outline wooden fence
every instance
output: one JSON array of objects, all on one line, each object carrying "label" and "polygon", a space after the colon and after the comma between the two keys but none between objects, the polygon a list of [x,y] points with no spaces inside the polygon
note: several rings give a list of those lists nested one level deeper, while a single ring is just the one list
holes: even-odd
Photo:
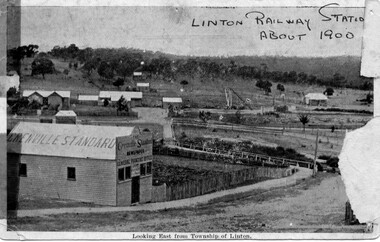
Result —
[{"label": "wooden fence", "polygon": [[182,144],[172,140],[173,144],[160,147],[154,147],[153,152],[155,154],[177,156],[185,157],[189,158],[226,163],[247,165],[252,166],[284,167],[288,167],[290,165],[298,166],[307,168],[312,169],[313,165],[312,162],[296,160],[253,153],[234,151],[227,151],[218,149],[201,147]]},{"label": "wooden fence", "polygon": [[244,183],[249,181],[250,182],[259,181],[263,178],[280,178],[291,175],[294,171],[290,169],[280,168],[258,167],[252,167],[245,169],[222,174],[197,180],[189,181],[181,184],[177,184],[167,187],[166,192],[166,201],[176,200],[188,198],[198,196],[209,193],[224,190]]}]

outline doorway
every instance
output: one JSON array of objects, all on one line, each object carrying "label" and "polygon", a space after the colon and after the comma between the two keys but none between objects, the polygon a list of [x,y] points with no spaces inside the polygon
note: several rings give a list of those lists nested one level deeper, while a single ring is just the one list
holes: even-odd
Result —
[{"label": "doorway", "polygon": [[131,203],[134,204],[132,203],[137,203],[139,202],[140,192],[140,183],[139,185],[140,177],[138,176],[134,177],[132,177],[132,187],[131,192],[132,190],[132,196]]}]

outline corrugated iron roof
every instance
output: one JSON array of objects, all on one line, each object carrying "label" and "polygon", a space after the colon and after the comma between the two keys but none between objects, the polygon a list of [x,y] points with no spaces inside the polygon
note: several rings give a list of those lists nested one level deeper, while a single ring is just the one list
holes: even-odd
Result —
[{"label": "corrugated iron roof", "polygon": [[78,95],[78,100],[81,101],[98,101],[99,97],[98,95]]},{"label": "corrugated iron roof", "polygon": [[54,92],[61,96],[62,97],[66,98],[70,98],[70,91],[53,91],[35,90],[24,90],[23,93],[23,97],[28,97],[34,93],[37,93],[43,97],[47,97],[54,93]]},{"label": "corrugated iron roof", "polygon": [[305,97],[313,100],[326,100],[328,99],[327,96],[323,95],[325,94],[319,93],[307,93],[309,94],[305,95]]},{"label": "corrugated iron roof", "polygon": [[163,97],[163,102],[174,103],[182,103],[182,98],[178,97]]},{"label": "corrugated iron roof", "polygon": [[148,87],[151,85],[148,83],[137,83],[137,85],[136,83],[137,87]]},{"label": "corrugated iron roof", "polygon": [[58,112],[55,116],[77,116],[75,112],[71,110],[62,110]]},{"label": "corrugated iron roof", "polygon": [[132,99],[142,99],[142,92],[137,92],[119,91],[100,91],[99,96],[101,98],[111,98],[111,101],[118,101],[122,95],[127,101],[130,101]]},{"label": "corrugated iron roof", "polygon": [[114,160],[116,157],[116,137],[127,136],[138,133],[138,129],[134,127],[93,126],[89,125],[57,124],[45,123],[40,123],[20,122],[11,132],[8,136],[7,141],[7,146],[8,152],[22,154],[50,156],[99,159],[108,160]]}]

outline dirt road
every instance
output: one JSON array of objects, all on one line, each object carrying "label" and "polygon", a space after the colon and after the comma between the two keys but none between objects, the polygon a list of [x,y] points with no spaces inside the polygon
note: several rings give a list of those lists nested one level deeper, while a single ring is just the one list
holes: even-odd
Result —
[{"label": "dirt road", "polygon": [[170,208],[159,211],[124,211],[104,213],[72,214],[61,214],[31,218],[20,218],[16,220],[8,220],[10,226],[22,230],[79,231],[123,231],[130,232],[134,231],[169,232],[363,232],[363,227],[357,226],[344,226],[345,203],[347,199],[343,183],[339,175],[319,172],[316,178],[309,178],[295,186],[278,188],[270,190],[258,189],[216,198],[205,204],[201,204],[179,208]]}]

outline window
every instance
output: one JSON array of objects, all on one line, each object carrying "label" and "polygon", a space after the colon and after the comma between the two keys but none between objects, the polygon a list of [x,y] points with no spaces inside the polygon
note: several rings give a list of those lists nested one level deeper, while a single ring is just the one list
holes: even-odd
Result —
[{"label": "window", "polygon": [[119,168],[118,171],[118,180],[120,181],[124,181],[130,179],[131,179],[131,167],[122,167],[124,168]]},{"label": "window", "polygon": [[125,174],[124,176],[125,171],[124,173],[124,168],[120,168],[119,170],[118,168],[118,180],[120,181],[124,181],[125,179]]},{"label": "window", "polygon": [[142,176],[146,175],[146,163],[142,163],[144,164],[140,164],[140,175]]},{"label": "window", "polygon": [[67,179],[70,180],[76,180],[76,171],[75,167],[68,167],[67,170]]},{"label": "window", "polygon": [[19,176],[26,177],[27,175],[27,164],[24,163],[20,163],[19,170]]},{"label": "window", "polygon": [[145,173],[150,174],[152,174],[152,162],[145,163],[147,164],[147,172]]},{"label": "window", "polygon": [[131,179],[131,167],[125,167],[125,178],[127,179]]}]

